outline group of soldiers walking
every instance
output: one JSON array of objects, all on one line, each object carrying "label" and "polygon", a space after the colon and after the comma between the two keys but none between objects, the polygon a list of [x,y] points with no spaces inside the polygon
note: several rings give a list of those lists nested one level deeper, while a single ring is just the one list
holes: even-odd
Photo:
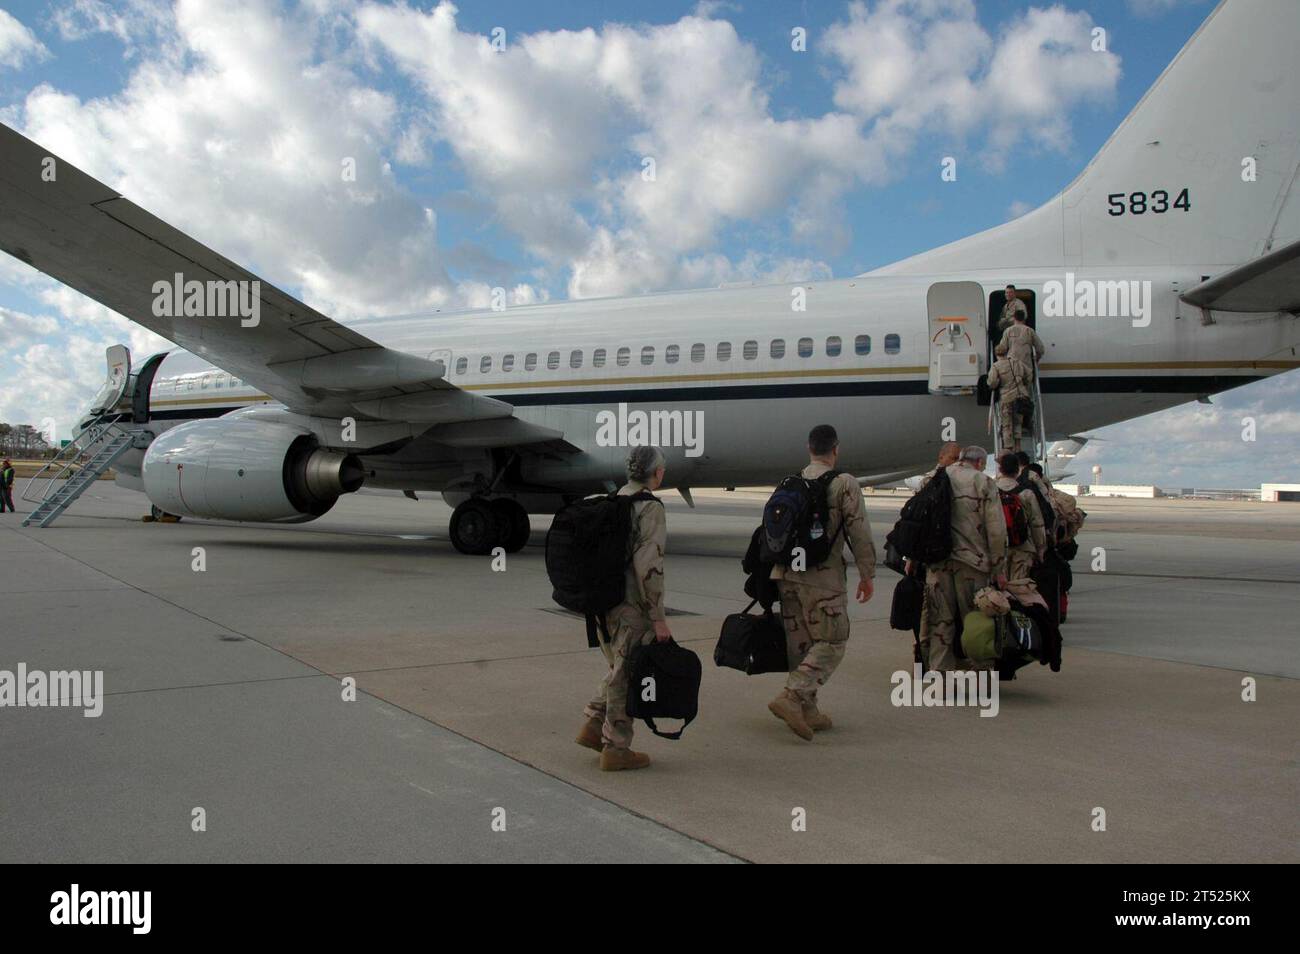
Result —
[{"label": "group of soldiers walking", "polygon": [[[989,455],[982,447],[946,444],[929,479],[943,467],[952,487],[951,514],[952,550],[950,557],[932,566],[907,565],[906,572],[925,575],[925,598],[919,642],[927,668],[940,671],[971,667],[956,649],[960,622],[976,606],[976,592],[992,584],[1015,595],[1033,587],[1032,570],[1045,556],[1061,523],[1050,514],[1053,489],[1026,454],[1006,451],[997,462],[997,480],[985,473]],[[822,564],[801,569],[776,564],[769,574],[779,593],[790,667],[784,688],[768,705],[769,711],[804,741],[832,727],[831,717],[819,707],[818,694],[843,660],[849,634],[847,569],[842,544],[848,543],[858,574],[855,599],[863,604],[873,597],[876,553],[860,487],[854,476],[839,472],[827,484],[827,525],[824,530],[835,544]],[[650,756],[632,750],[633,726],[627,711],[628,657],[636,646],[672,639],[664,604],[664,553],[667,533],[663,504],[650,497],[634,503],[625,601],[605,614],[611,641],[600,645],[610,666],[595,697],[586,705],[576,743],[600,753],[600,768],[607,771],[644,768]],[[627,482],[618,494],[633,495],[659,488],[665,476],[664,456],[656,447],[634,447],[627,460]],[[840,448],[835,428],[820,424],[808,434],[809,462],[800,475],[811,482],[836,469]],[[1024,540],[1010,545],[999,490],[1018,494],[1030,528]]]}]

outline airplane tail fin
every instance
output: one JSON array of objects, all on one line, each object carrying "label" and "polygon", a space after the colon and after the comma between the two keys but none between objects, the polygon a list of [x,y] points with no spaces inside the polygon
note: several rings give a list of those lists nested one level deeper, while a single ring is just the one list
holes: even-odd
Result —
[{"label": "airplane tail fin", "polygon": [[1300,3],[1295,0],[1223,0],[1073,183],[1047,204],[1010,223],[883,269],[881,273],[933,272],[1035,265],[1047,267],[1184,265],[1229,266],[1248,261],[1300,237],[1300,73],[1295,60],[1295,43],[1300,34]]}]

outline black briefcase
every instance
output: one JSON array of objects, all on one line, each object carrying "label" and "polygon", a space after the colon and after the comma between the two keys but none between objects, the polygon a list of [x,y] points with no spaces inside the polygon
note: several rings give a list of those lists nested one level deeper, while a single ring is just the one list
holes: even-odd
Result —
[{"label": "black briefcase", "polygon": [[[634,647],[627,660],[628,685],[626,710],[630,718],[642,718],[655,735],[672,740],[678,739],[697,714],[699,689],[702,676],[702,668],[698,655],[670,639],[663,642],[654,641]],[[655,718],[684,720],[682,727],[674,732],[660,732],[655,723]]]},{"label": "black briefcase", "polygon": [[714,654],[715,665],[736,669],[750,675],[774,672],[790,672],[786,634],[782,620],[769,611],[761,614],[751,614],[747,611],[754,606],[756,601],[752,601],[743,612],[726,616]]}]

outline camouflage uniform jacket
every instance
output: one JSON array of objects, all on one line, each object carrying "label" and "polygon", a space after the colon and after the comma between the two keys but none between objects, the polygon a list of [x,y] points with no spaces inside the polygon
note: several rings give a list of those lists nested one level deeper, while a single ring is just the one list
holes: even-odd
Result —
[{"label": "camouflage uniform jacket", "polygon": [[989,388],[999,392],[999,402],[1009,404],[1019,398],[1031,398],[1032,394],[1029,385],[1029,371],[1022,365],[1014,362],[1005,356],[998,359],[988,373],[987,382]]},{"label": "camouflage uniform jacket", "polygon": [[[660,621],[665,620],[664,579],[664,555],[666,544],[666,513],[663,504],[656,500],[644,500],[633,503],[632,529],[629,538],[629,561],[626,573],[626,592],[625,603],[634,607],[651,620]],[[619,495],[634,495],[648,489],[643,483],[631,481],[618,490]]]},{"label": "camouflage uniform jacket", "polygon": [[946,468],[952,489],[952,548],[951,559],[964,563],[981,572],[991,573],[1001,566],[1005,557],[1007,536],[1003,513],[994,481],[984,473],[959,462]]},{"label": "camouflage uniform jacket", "polygon": [[[872,579],[875,573],[876,555],[861,490],[853,476],[842,473],[833,479],[827,489],[829,520],[827,531],[834,539],[829,557],[823,564],[803,571],[795,571],[779,565],[773,567],[771,579],[815,588],[836,596],[836,605],[846,605],[847,579],[843,545],[846,539],[851,548],[855,564],[862,579]],[[831,469],[822,463],[810,463],[800,474],[807,479],[816,479]]]}]

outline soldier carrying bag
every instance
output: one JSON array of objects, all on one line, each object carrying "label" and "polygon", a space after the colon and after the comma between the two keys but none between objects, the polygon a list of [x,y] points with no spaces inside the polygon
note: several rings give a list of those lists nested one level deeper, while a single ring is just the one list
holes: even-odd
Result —
[{"label": "soldier carrying bag", "polygon": [[768,606],[761,615],[748,613],[758,600],[754,600],[740,613],[728,615],[724,620],[719,638],[713,656],[716,666],[736,669],[750,675],[774,672],[789,672],[789,664],[786,633],[782,621],[774,615]]},{"label": "soldier carrying bag", "polygon": [[[702,676],[702,668],[698,655],[669,639],[662,642],[654,641],[636,646],[627,659],[628,688],[626,710],[629,717],[643,719],[653,733],[663,738],[677,741],[697,714],[699,689]],[[661,732],[654,723],[656,719],[684,719],[683,725],[675,732]]]},{"label": "soldier carrying bag", "polygon": [[546,537],[545,562],[555,602],[566,609],[584,615],[586,622],[588,646],[594,648],[600,644],[596,634],[598,625],[607,644],[612,642],[605,618],[607,612],[626,600],[626,571],[630,558],[629,542],[633,524],[633,503],[643,500],[659,501],[648,490],[630,495],[611,494],[586,498],[572,502],[557,512]]}]

